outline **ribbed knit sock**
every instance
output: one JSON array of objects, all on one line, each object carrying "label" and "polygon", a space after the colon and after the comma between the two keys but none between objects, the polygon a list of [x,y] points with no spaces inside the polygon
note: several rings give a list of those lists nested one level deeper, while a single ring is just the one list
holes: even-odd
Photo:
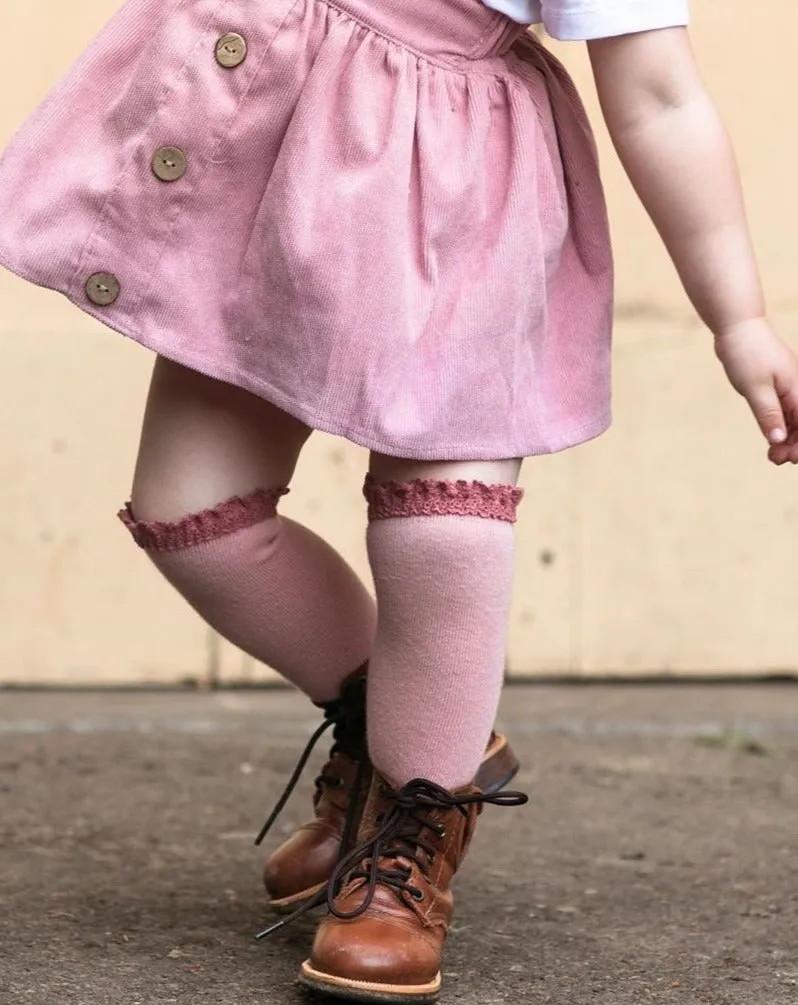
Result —
[{"label": "ribbed knit sock", "polygon": [[400,786],[415,778],[426,778],[450,790],[473,781],[494,724],[504,676],[506,639],[514,568],[514,522],[522,491],[512,486],[464,482],[421,481],[379,484],[368,478],[365,491],[369,504],[368,550],[377,592],[379,623],[370,666],[368,697],[369,748],[376,768],[393,784]]},{"label": "ribbed knit sock", "polygon": [[137,522],[129,506],[120,515],[135,539],[166,578],[204,620],[222,636],[264,664],[268,664],[317,703],[323,703],[338,698],[342,682],[369,659],[375,631],[376,613],[374,601],[356,574],[335,550],[306,527],[277,515],[277,502],[283,491],[258,491],[244,498],[236,498],[176,522]]}]

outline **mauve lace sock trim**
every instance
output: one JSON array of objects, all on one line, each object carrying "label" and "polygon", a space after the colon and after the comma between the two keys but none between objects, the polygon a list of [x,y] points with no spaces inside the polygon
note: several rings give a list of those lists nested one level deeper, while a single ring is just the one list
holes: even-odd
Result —
[{"label": "mauve lace sock trim", "polygon": [[369,521],[402,517],[425,516],[471,516],[516,523],[518,505],[523,497],[523,490],[511,485],[487,484],[479,481],[419,479],[407,482],[378,482],[369,474],[365,480],[364,494],[368,504]]},{"label": "mauve lace sock trim", "polygon": [[176,522],[146,521],[137,521],[129,503],[118,515],[131,533],[136,543],[145,550],[166,552],[177,551],[222,538],[276,516],[279,501],[289,490],[288,489],[257,490],[244,497],[234,497],[210,509],[189,515]]}]

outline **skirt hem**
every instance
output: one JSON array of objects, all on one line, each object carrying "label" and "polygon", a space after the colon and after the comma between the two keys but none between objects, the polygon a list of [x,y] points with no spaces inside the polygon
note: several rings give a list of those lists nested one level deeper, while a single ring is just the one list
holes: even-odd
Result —
[{"label": "skirt hem", "polygon": [[176,350],[152,333],[137,331],[131,326],[111,323],[108,317],[86,304],[79,303],[62,290],[47,285],[25,269],[0,255],[0,265],[23,280],[60,294],[79,310],[112,331],[173,362],[213,379],[235,386],[269,402],[315,431],[340,437],[371,451],[400,459],[423,461],[494,461],[550,455],[574,448],[599,437],[610,427],[612,418],[608,409],[591,421],[573,429],[555,441],[522,448],[507,447],[507,452],[497,456],[495,447],[437,446],[427,451],[389,443],[363,430],[349,427],[339,422],[328,421],[322,416],[298,405],[288,396],[260,378],[234,368],[222,366],[209,366],[202,357],[183,348]]}]

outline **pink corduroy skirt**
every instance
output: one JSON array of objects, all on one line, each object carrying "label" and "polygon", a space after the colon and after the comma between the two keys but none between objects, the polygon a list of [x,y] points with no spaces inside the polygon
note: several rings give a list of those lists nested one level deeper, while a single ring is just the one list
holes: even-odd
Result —
[{"label": "pink corduroy skirt", "polygon": [[582,105],[566,72],[550,53],[518,25],[474,0],[128,0],[13,139],[0,162],[0,263],[34,283],[59,291],[98,320],[169,359],[265,398],[306,423],[385,454],[421,460],[496,459],[555,452],[596,436],[609,425],[612,259],[595,147]]}]

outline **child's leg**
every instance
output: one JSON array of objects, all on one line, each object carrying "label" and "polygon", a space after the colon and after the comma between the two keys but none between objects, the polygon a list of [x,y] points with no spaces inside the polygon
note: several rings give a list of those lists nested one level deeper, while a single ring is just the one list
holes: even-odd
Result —
[{"label": "child's leg", "polygon": [[366,488],[370,519],[368,545],[377,591],[379,617],[368,688],[368,741],[376,776],[362,818],[358,846],[333,876],[331,910],[316,933],[310,959],[303,964],[300,979],[313,990],[377,1002],[424,1002],[436,1000],[441,982],[441,954],[454,907],[450,883],[467,853],[481,805],[491,802],[518,806],[527,800],[521,793],[488,794],[474,779],[496,713],[503,676],[505,643],[513,573],[513,523],[521,492],[515,487],[520,465],[515,461],[473,464],[415,464],[374,457]]},{"label": "child's leg", "polygon": [[310,430],[273,406],[241,390],[160,359],[156,363],[145,418],[131,504],[124,521],[164,575],[215,630],[259,660],[270,665],[320,704],[339,698],[342,682],[366,662],[370,654],[376,618],[373,600],[354,572],[331,547],[303,526],[277,516],[277,499],[287,488]]},{"label": "child's leg", "polygon": [[450,790],[466,784],[474,778],[497,712],[505,665],[505,648],[513,575],[515,511],[522,492],[515,487],[520,468],[518,461],[425,464],[374,456],[366,489],[370,518],[368,545],[378,598],[379,624],[371,662],[368,699],[369,746],[374,766],[397,787],[415,778],[424,778]]}]

